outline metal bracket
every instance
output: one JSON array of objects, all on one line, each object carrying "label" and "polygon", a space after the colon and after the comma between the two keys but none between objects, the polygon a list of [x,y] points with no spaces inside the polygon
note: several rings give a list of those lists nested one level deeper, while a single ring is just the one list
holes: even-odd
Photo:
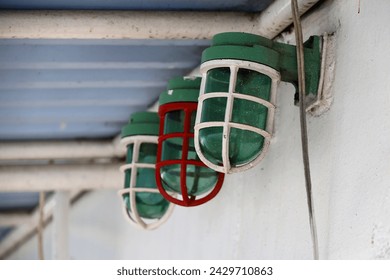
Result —
[{"label": "metal bracket", "polygon": [[325,33],[322,37],[321,64],[320,79],[319,81],[317,95],[310,94],[306,96],[306,112],[313,116],[319,116],[328,111],[333,101],[333,94],[332,87],[334,79],[335,67],[335,35]]}]

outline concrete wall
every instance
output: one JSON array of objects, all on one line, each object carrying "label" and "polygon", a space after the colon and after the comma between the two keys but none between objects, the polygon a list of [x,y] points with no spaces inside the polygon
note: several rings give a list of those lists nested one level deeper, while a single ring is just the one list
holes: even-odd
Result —
[{"label": "concrete wall", "polygon": [[[308,119],[309,141],[313,183],[321,258],[338,259],[390,259],[390,40],[390,4],[389,0],[361,1],[361,9],[358,15],[358,1],[327,0],[306,17],[303,24],[305,37],[326,32],[336,32],[337,45],[336,74],[333,88],[334,102],[330,110],[322,117]],[[263,162],[248,172],[228,176],[221,192],[216,199],[205,205],[189,209],[177,207],[169,221],[158,230],[151,232],[140,231],[128,225],[122,217],[119,199],[116,194],[110,191],[94,192],[72,208],[70,228],[70,255],[75,259],[227,259],[311,259],[311,245],[304,182],[300,140],[298,108],[293,105],[293,86],[281,82],[278,92],[278,108],[276,118],[276,129],[269,153]],[[23,247],[14,253],[10,258],[36,258],[36,239],[32,239]],[[46,233],[46,252],[50,259],[50,225]],[[290,40],[292,34],[285,34],[285,39]]]}]

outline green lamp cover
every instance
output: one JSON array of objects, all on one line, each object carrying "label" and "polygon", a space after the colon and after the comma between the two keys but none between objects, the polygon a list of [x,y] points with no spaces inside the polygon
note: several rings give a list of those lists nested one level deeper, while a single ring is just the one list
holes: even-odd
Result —
[{"label": "green lamp cover", "polygon": [[159,126],[159,121],[158,114],[154,112],[138,112],[134,113],[130,116],[128,124],[122,128],[121,136],[122,138],[130,136],[143,135],[153,135],[158,136]]},{"label": "green lamp cover", "polygon": [[201,81],[201,77],[178,77],[173,79],[169,80],[167,90],[161,93],[159,100],[159,104],[160,106],[165,104],[177,102],[198,102],[199,92]]}]

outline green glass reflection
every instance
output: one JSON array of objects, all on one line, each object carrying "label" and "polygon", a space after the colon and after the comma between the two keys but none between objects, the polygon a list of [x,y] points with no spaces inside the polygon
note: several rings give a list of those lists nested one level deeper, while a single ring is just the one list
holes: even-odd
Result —
[{"label": "green glass reflection", "polygon": [[[231,128],[229,139],[229,157],[230,163],[233,167],[245,164],[256,158],[261,152],[264,142],[264,137],[253,132],[235,128]],[[233,102],[233,106],[231,122],[244,124],[265,130],[267,121],[268,110],[265,106],[251,101],[235,98]],[[269,101],[270,97],[272,81],[269,77],[260,73],[251,70],[243,69],[238,70],[235,92],[254,96]],[[201,129],[199,133],[199,138],[201,149],[206,158],[213,163],[218,165],[222,165],[222,135],[223,131],[222,127],[212,127]],[[218,121],[224,121],[226,104],[226,100],[222,98],[212,98],[205,100],[201,117],[201,122]],[[206,92],[214,92],[225,91],[230,78],[227,72],[227,68],[217,68],[207,73],[206,88]]]},{"label": "green glass reflection", "polygon": [[[151,219],[157,219],[162,217],[166,212],[169,206],[169,202],[163,198],[163,196],[159,193],[140,192],[136,192],[136,205],[138,213],[141,217]],[[138,168],[137,170],[135,187],[157,189],[155,178],[155,169],[147,168]],[[149,143],[141,143],[139,150],[139,154],[138,163],[156,163],[157,144]],[[126,170],[125,175],[125,188],[130,188],[131,170]],[[131,163],[133,152],[133,146],[131,143],[128,147],[126,163]],[[129,194],[125,194],[123,197],[127,207],[130,211],[130,201]]]},{"label": "green glass reflection", "polygon": [[227,101],[227,98],[223,97],[215,97],[213,98],[205,99],[203,103],[201,117],[201,122],[207,122],[216,121],[223,122],[225,118],[225,114]]},{"label": "green glass reflection", "polygon": [[165,115],[164,130],[164,134],[180,132],[184,132],[184,124],[185,112],[182,110],[177,110],[169,112]]},{"label": "green glass reflection", "polygon": [[210,189],[216,185],[218,178],[218,173],[213,170],[209,168],[200,166],[192,165],[187,165],[187,171],[186,184],[189,195],[195,196],[207,193]]},{"label": "green glass reflection", "polygon": [[[218,179],[218,173],[208,168],[191,165],[187,165],[186,170],[186,182],[188,195],[197,196],[206,193],[214,187]],[[181,194],[181,179],[180,181],[181,168],[181,164],[172,164],[161,167],[161,176],[164,188],[169,191],[172,191]],[[169,160],[182,159],[183,142],[183,138],[175,138],[167,138],[162,144],[162,161]],[[188,143],[188,149],[187,160],[199,160],[195,150],[194,142],[193,138],[189,138]],[[183,116],[181,119],[181,124],[175,124],[176,127],[184,127],[184,117],[180,111],[172,111],[170,116],[165,119],[179,119],[178,116]],[[192,132],[195,122],[195,111],[191,117],[191,124]],[[172,131],[172,126],[168,126],[170,127],[169,131]]]},{"label": "green glass reflection", "polygon": [[205,89],[205,93],[218,92],[228,92],[229,88],[230,68],[216,68],[208,71],[207,76]]},{"label": "green glass reflection", "polygon": [[[232,166],[239,166],[251,161],[256,158],[261,151],[264,143],[264,137],[254,132],[235,128],[230,128],[229,147],[229,159]],[[212,127],[208,128],[200,129],[199,136],[201,150],[208,160],[217,165],[221,165],[223,163],[222,158],[222,127]]]},{"label": "green glass reflection", "polygon": [[162,146],[162,160],[175,160],[182,159],[182,154],[183,138],[175,137],[173,138],[169,138],[163,141]]},{"label": "green glass reflection", "polygon": [[233,128],[232,127],[230,131],[229,144],[229,159],[231,163],[234,163],[234,166],[239,166],[251,161],[255,159],[261,151],[263,146],[264,141],[264,137],[258,134],[251,131],[244,130]]},{"label": "green glass reflection", "polygon": [[233,109],[232,113],[231,122],[235,123],[239,123],[252,126],[258,128],[265,129],[267,121],[267,116],[268,108],[263,105],[252,101],[241,99],[236,98],[233,102]]},{"label": "green glass reflection", "polygon": [[132,144],[128,144],[130,145],[127,145],[126,163],[128,163],[128,164],[132,162],[133,154],[133,149],[134,145]]},{"label": "green glass reflection", "polygon": [[[127,144],[126,162],[128,164],[132,163],[133,153],[133,144],[129,144],[128,146]],[[125,188],[129,188],[130,184],[131,173],[131,169],[127,169],[125,172],[125,180],[124,184]],[[127,202],[128,200],[128,195],[124,195],[125,200],[127,196]]]},{"label": "green glass reflection", "polygon": [[[188,195],[192,196],[196,196],[201,195],[208,192],[216,185],[218,178],[218,173],[213,170],[206,167],[202,167],[193,165],[187,165],[186,170],[186,183],[187,191]],[[181,194],[181,190],[180,186],[181,182],[180,179],[181,165],[177,164],[161,167],[161,176],[164,188],[169,191],[172,191]]]},{"label": "green glass reflection", "polygon": [[143,143],[140,145],[139,154],[138,163],[148,163],[155,164],[156,162],[157,148],[157,144],[151,143]]},{"label": "green glass reflection", "polygon": [[188,141],[189,141],[188,152],[187,159],[190,160],[195,160],[199,161],[200,160],[196,152],[194,142],[194,138],[189,138]]},{"label": "green glass reflection", "polygon": [[270,77],[255,71],[250,70],[246,69],[239,69],[237,76],[235,91],[239,93],[245,94],[261,98],[270,101],[270,93],[272,81]]},{"label": "green glass reflection", "polygon": [[222,162],[222,141],[223,127],[210,127],[208,128],[204,128],[199,131],[199,135],[200,147],[203,155],[205,155],[208,160],[217,165],[220,165]]},{"label": "green glass reflection", "polygon": [[191,121],[190,132],[190,133],[194,133],[194,125],[191,124],[194,124],[195,124],[196,118],[196,111],[193,111],[191,114],[191,118],[190,123]]},{"label": "green glass reflection", "polygon": [[[125,189],[130,187],[131,173],[131,169],[127,169],[125,172],[125,181],[124,183]],[[129,193],[128,195],[127,193],[123,195],[123,199],[126,206],[129,211],[130,209],[130,200]]]},{"label": "green glass reflection", "polygon": [[161,169],[160,173],[163,185],[165,190],[170,191],[176,192],[177,193],[181,193],[180,184],[180,177],[181,165],[179,164],[170,164],[172,165],[163,166]]},{"label": "green glass reflection", "polygon": [[[136,194],[136,203],[138,212],[141,217],[146,218],[154,219],[161,218],[166,212],[169,206],[169,202],[163,198],[163,197],[160,193],[138,192]],[[137,182],[136,187],[144,187],[154,189],[156,189],[155,174],[155,169],[145,168],[139,168],[137,172]]]}]

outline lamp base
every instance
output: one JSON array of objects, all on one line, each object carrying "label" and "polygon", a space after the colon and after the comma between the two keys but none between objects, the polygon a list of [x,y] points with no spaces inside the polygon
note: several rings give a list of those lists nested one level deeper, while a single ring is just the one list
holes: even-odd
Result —
[{"label": "lamp base", "polygon": [[335,69],[335,37],[334,33],[330,34],[325,33],[322,37],[321,66],[320,78],[317,95],[306,95],[306,112],[313,116],[319,116],[328,111],[330,107],[333,102],[333,94],[332,87],[334,79]]}]

